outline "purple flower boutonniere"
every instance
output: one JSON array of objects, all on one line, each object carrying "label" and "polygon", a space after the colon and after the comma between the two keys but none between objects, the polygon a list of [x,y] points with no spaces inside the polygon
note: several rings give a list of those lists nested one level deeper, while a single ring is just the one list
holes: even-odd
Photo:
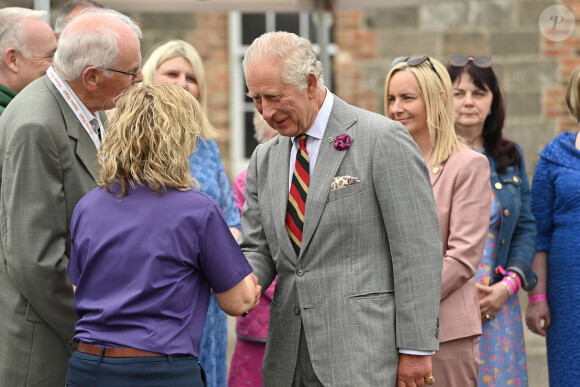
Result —
[{"label": "purple flower boutonniere", "polygon": [[352,142],[350,135],[342,134],[338,136],[337,136],[334,142],[334,148],[340,151],[342,151],[346,150],[351,146]]}]

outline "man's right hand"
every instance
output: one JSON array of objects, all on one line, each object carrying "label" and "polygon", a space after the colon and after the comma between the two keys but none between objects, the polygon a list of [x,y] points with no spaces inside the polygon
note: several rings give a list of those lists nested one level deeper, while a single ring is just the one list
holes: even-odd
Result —
[{"label": "man's right hand", "polygon": [[420,355],[412,355],[400,353],[399,356],[399,362],[397,376],[397,387],[421,387],[427,385],[426,380],[427,378],[432,377],[432,363],[431,356],[427,355],[424,356]]}]

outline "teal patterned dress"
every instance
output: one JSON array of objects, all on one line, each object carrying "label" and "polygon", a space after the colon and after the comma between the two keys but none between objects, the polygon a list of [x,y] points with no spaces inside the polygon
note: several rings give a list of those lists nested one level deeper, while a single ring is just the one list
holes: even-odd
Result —
[{"label": "teal patterned dress", "polygon": [[[194,153],[189,157],[191,174],[196,178],[200,185],[200,192],[207,194],[218,202],[229,227],[241,228],[241,222],[239,212],[235,204],[233,192],[225,171],[217,144],[212,140],[199,139]],[[227,387],[227,362],[226,358],[227,346],[227,316],[220,308],[214,295],[211,294],[208,311],[202,335],[199,356],[199,360],[207,375],[207,387]]]},{"label": "teal patterned dress", "polygon": [[[517,293],[508,299],[494,319],[483,323],[481,340],[479,345],[482,364],[479,371],[478,386],[503,387],[507,386],[524,387],[528,386],[524,337],[521,312],[518,295]],[[501,206],[492,189],[492,203],[490,227],[483,255],[475,278],[478,283],[489,286],[492,276],[492,270],[494,263],[501,220]]]}]

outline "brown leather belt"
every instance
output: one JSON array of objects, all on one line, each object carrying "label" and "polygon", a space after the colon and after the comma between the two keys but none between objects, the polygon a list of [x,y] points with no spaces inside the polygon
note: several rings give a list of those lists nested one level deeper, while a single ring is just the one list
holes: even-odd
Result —
[{"label": "brown leather belt", "polygon": [[[106,357],[120,358],[131,357],[162,357],[167,355],[137,349],[133,348],[118,348],[104,347],[103,356]],[[103,347],[95,345],[79,342],[77,348],[78,351],[84,353],[94,355],[100,355]]]}]

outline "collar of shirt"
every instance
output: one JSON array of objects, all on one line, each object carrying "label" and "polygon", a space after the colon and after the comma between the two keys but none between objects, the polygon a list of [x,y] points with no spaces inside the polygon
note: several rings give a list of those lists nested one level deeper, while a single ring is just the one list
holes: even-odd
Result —
[{"label": "collar of shirt", "polygon": [[[333,104],[333,95],[327,88],[324,102],[319,111],[315,120],[310,128],[305,132],[308,136],[307,141],[307,149],[309,161],[309,171],[311,175],[313,172],[319,150],[329,119]],[[290,156],[289,184],[288,187],[290,189],[295,163],[296,154],[299,147],[298,141],[296,141],[296,137],[292,137],[292,146]]]}]

